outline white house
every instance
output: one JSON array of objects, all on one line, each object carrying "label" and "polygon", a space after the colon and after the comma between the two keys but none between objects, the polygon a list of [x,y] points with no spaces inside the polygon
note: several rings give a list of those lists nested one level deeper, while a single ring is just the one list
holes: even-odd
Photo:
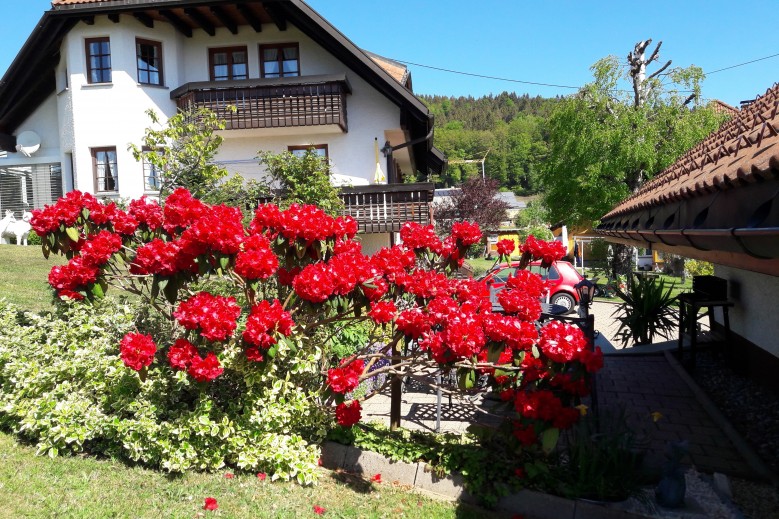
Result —
[{"label": "white house", "polygon": [[[276,152],[301,150],[313,146],[330,160],[335,174],[356,178],[355,184],[374,184],[377,165],[375,146],[381,147],[380,166],[389,184],[346,189],[347,210],[359,219],[363,232],[382,233],[381,245],[408,215],[427,223],[433,185],[401,184],[403,175],[441,171],[445,159],[432,145],[433,118],[423,103],[412,94],[409,71],[401,64],[364,52],[301,0],[248,1],[239,0],[54,0],[0,82],[0,149],[9,153],[0,160],[0,208],[19,211],[49,203],[62,193],[76,188],[106,198],[135,197],[156,192],[157,175],[147,164],[135,162],[127,144],[139,144],[150,121],[145,112],[151,108],[165,119],[181,108],[208,106],[226,119],[225,141],[217,158],[227,169],[249,177],[262,174],[255,158],[260,149]],[[225,109],[229,104],[238,107],[235,113]]]}]

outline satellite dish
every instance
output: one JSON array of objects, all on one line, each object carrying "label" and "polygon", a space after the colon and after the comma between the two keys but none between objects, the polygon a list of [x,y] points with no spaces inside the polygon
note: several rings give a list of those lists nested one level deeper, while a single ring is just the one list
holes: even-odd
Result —
[{"label": "satellite dish", "polygon": [[38,134],[33,131],[24,131],[17,136],[16,150],[25,156],[30,157],[41,148],[41,140]]}]

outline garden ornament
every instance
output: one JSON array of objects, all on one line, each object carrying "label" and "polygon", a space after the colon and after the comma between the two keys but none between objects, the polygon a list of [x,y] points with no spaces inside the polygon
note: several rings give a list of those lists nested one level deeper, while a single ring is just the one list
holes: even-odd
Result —
[{"label": "garden ornament", "polygon": [[671,442],[668,446],[665,455],[667,459],[663,469],[663,476],[655,491],[655,496],[658,504],[665,507],[672,508],[678,508],[685,505],[686,482],[684,473],[680,466],[681,460],[689,453],[689,441],[685,440],[677,442]]},{"label": "garden ornament", "polygon": [[9,210],[6,210],[5,217],[0,220],[0,243],[6,244],[4,239],[2,238],[8,226],[12,223],[16,221],[13,211]]},{"label": "garden ornament", "polygon": [[31,228],[30,222],[32,218],[32,212],[25,211],[23,214],[22,220],[15,220],[11,211],[11,218],[14,218],[3,230],[0,224],[0,243],[10,243],[9,238],[15,237],[17,245],[27,245],[27,238],[30,232]]}]

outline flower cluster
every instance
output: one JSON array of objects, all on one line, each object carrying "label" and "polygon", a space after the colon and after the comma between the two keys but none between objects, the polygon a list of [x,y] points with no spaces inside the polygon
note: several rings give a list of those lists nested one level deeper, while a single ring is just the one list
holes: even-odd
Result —
[{"label": "flower cluster", "polygon": [[442,243],[440,239],[435,233],[432,225],[423,226],[414,222],[406,222],[402,227],[400,231],[400,237],[405,247],[411,250],[419,250],[426,249],[439,254],[442,250]]},{"label": "flower cluster", "polygon": [[566,253],[566,247],[562,242],[556,241],[544,241],[536,239],[533,235],[529,235],[525,243],[520,248],[521,252],[529,254],[534,259],[540,259],[543,267],[547,267],[556,261],[561,259]]},{"label": "flower cluster", "polygon": [[205,292],[201,292],[181,302],[173,315],[184,328],[190,330],[199,330],[201,336],[212,341],[224,341],[232,335],[237,325],[236,321],[241,312],[240,306],[236,303],[235,298],[215,295]]},{"label": "flower cluster", "polygon": [[194,273],[198,269],[193,256],[183,253],[181,243],[177,240],[167,242],[155,237],[151,242],[137,248],[135,258],[130,266],[130,273],[137,275],[150,275],[173,276],[182,272]]},{"label": "flower cluster", "polygon": [[391,322],[396,315],[397,309],[393,301],[378,301],[371,303],[371,309],[368,313],[368,316],[375,322],[379,324],[383,324]]},{"label": "flower cluster", "polygon": [[350,427],[358,422],[361,417],[361,403],[357,400],[353,400],[349,402],[343,402],[337,405],[335,413],[337,422],[344,427]]},{"label": "flower cluster", "polygon": [[147,231],[154,231],[160,228],[163,222],[163,211],[161,206],[155,201],[147,199],[145,195],[140,198],[132,201],[130,201],[127,213],[137,221],[139,225],[144,226]]},{"label": "flower cluster", "polygon": [[465,221],[460,222],[456,222],[452,225],[451,232],[452,237],[456,240],[458,244],[466,248],[480,242],[482,238],[482,234],[478,224]]},{"label": "flower cluster", "polygon": [[129,333],[125,335],[120,344],[120,357],[124,364],[131,369],[138,371],[151,364],[154,359],[157,349],[155,344],[151,336],[138,333]]},{"label": "flower cluster", "polygon": [[278,259],[270,247],[270,243],[266,237],[260,234],[256,234],[246,238],[243,242],[243,250],[236,255],[235,266],[235,272],[241,276],[248,280],[261,280],[266,279],[275,273],[278,268]]},{"label": "flower cluster", "polygon": [[290,314],[284,310],[278,299],[271,302],[264,300],[252,307],[242,337],[249,347],[245,353],[250,360],[259,362],[263,360],[262,350],[266,350],[277,342],[276,333],[289,337],[292,332],[294,322]]},{"label": "flower cluster", "polygon": [[98,277],[100,270],[95,266],[87,264],[82,257],[75,257],[65,265],[53,267],[48,276],[48,283],[56,290],[59,297],[65,297],[77,300],[83,299],[84,295],[80,292],[87,290],[90,285],[95,283]]},{"label": "flower cluster", "polygon": [[350,360],[344,359],[339,367],[329,369],[327,378],[328,384],[331,390],[335,393],[343,394],[354,390],[359,383],[360,376],[362,375],[365,367],[362,359]]},{"label": "flower cluster", "polygon": [[498,241],[496,247],[497,251],[500,256],[505,256],[510,257],[514,251],[516,247],[516,243],[511,239],[504,239]]}]

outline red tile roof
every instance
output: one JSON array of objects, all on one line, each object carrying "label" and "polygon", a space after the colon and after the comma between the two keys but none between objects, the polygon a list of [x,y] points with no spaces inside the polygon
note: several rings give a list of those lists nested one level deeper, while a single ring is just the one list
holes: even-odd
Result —
[{"label": "red tile roof", "polygon": [[56,7],[58,5],[81,4],[86,3],[97,3],[106,1],[110,0],[52,0],[52,7]]},{"label": "red tile roof", "polygon": [[671,166],[643,185],[637,193],[622,202],[602,218],[607,219],[650,208],[719,191],[724,191],[779,175],[779,83],[749,105],[736,112],[735,116],[729,120],[697,146],[684,155]]}]

